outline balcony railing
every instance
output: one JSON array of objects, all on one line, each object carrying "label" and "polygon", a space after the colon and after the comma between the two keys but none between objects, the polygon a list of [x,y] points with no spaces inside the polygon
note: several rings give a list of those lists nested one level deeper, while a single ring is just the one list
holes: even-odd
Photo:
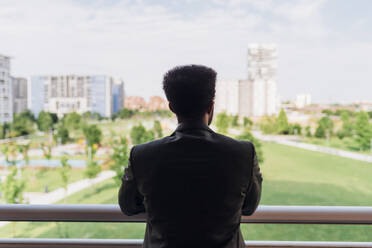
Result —
[{"label": "balcony railing", "polygon": [[[85,222],[145,222],[146,215],[127,216],[123,215],[117,205],[20,205],[0,205],[0,221],[38,221]],[[254,215],[247,217],[242,217],[242,223],[251,223],[282,224],[284,223],[295,224],[372,224],[372,207],[337,207],[315,206],[260,206],[257,210]],[[24,247],[73,247],[80,248],[105,247],[109,248],[114,247],[141,247],[143,240],[105,239],[0,239],[0,247],[15,247],[19,248]],[[372,247],[372,242],[308,242],[286,241],[246,241],[247,247],[338,247]]]}]

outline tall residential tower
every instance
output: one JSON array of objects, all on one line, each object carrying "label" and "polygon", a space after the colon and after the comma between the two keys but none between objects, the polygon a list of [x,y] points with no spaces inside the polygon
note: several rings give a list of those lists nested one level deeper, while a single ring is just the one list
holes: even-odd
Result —
[{"label": "tall residential tower", "polygon": [[12,85],[10,73],[10,57],[4,56],[5,55],[0,55],[0,124],[4,123],[8,123],[12,121],[13,119],[13,114]]},{"label": "tall residential tower", "polygon": [[12,81],[13,101],[13,113],[18,114],[22,112],[27,110],[27,80],[26,78],[18,77],[12,77]]},{"label": "tall residential tower", "polygon": [[278,102],[276,82],[277,62],[277,50],[275,45],[269,44],[252,44],[248,46],[248,72],[247,79],[241,80],[218,81],[216,88],[216,102],[215,104],[216,112],[221,112],[225,111],[229,114],[251,117],[257,117],[276,114],[278,109]]}]

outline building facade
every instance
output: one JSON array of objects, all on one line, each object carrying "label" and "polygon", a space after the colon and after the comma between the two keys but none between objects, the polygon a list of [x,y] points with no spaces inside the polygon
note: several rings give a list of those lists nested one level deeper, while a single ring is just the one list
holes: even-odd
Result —
[{"label": "building facade", "polygon": [[[55,113],[59,116],[72,112],[76,112],[80,114],[87,112],[98,113],[104,117],[111,117],[115,110],[118,111],[120,107],[114,99],[114,92],[121,89],[124,96],[124,86],[122,81],[120,81],[122,85],[117,87],[118,83],[111,77],[103,75],[99,76],[64,75],[63,75],[58,76],[37,76],[31,77],[28,94],[28,105],[30,110],[36,115],[37,115],[43,110],[48,112]],[[121,97],[120,93],[117,97]]]},{"label": "building facade", "polygon": [[146,102],[144,98],[140,96],[129,96],[125,98],[125,108],[132,110],[144,110],[148,107],[147,106]]},{"label": "building facade", "polygon": [[258,117],[266,115],[272,115],[278,113],[278,101],[276,81],[277,67],[277,50],[275,45],[269,44],[252,44],[248,46],[248,75],[247,79],[241,80],[218,81],[216,87],[216,102],[215,104],[216,112],[221,112],[225,111],[229,114],[251,117]]},{"label": "building facade", "polygon": [[124,107],[125,99],[124,82],[121,80],[114,80],[112,88],[113,106],[113,113],[116,113],[120,111]]},{"label": "building facade", "polygon": [[27,80],[26,78],[16,77],[12,77],[12,81],[13,101],[13,113],[18,114],[22,112],[27,110]]},{"label": "building facade", "polygon": [[10,73],[10,57],[4,56],[5,55],[0,55],[0,124],[12,122],[13,118],[13,108],[12,89],[12,85]]},{"label": "building facade", "polygon": [[250,116],[255,116],[272,115],[277,113],[277,88],[276,84],[277,80],[277,49],[275,44],[252,44],[248,46],[248,78],[247,82],[251,90],[249,92],[247,97],[250,101],[248,112]]},{"label": "building facade", "polygon": [[167,110],[169,109],[168,104],[168,102],[163,98],[159,96],[151,96],[148,101],[147,106],[147,110],[152,111],[163,110]]},{"label": "building facade", "polygon": [[297,108],[301,108],[305,107],[309,105],[311,105],[311,95],[309,94],[301,94],[296,96],[295,104]]}]

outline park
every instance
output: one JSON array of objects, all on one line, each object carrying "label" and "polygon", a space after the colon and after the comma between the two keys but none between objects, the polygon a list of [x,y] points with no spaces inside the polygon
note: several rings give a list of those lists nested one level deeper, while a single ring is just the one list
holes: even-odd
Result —
[{"label": "park", "polygon": [[[91,114],[79,115],[73,112],[60,120],[53,122],[52,114],[46,113],[34,121],[34,131],[28,143],[13,141],[2,145],[2,152],[5,156],[6,166],[3,166],[2,173],[7,173],[2,184],[2,201],[8,203],[27,203],[27,196],[37,193],[46,194],[63,187],[66,191],[69,185],[84,180],[92,181],[103,172],[108,171],[114,172],[111,177],[91,184],[79,191],[60,198],[55,204],[117,204],[117,195],[121,177],[128,160],[128,154],[131,146],[142,143],[171,134],[177,123],[168,112],[141,113],[123,110],[111,121]],[[287,146],[270,142],[263,142],[253,137],[251,131],[259,125],[246,118],[242,119],[224,114],[219,114],[212,125],[213,129],[233,137],[252,141],[256,146],[264,179],[261,205],[322,206],[372,206],[372,189],[370,185],[370,176],[372,172],[372,164],[365,162]],[[145,225],[136,223],[60,223],[50,222],[46,223],[36,222],[24,223],[8,223],[0,228],[1,237],[66,238],[118,238],[139,239],[143,238]],[[248,240],[283,240],[366,241],[370,240],[372,228],[368,226],[324,225],[302,225],[242,224],[243,236]],[[67,145],[74,145],[75,152],[68,151],[59,153],[53,151]],[[278,116],[275,125],[283,130],[283,126],[289,126],[281,115]],[[42,161],[49,161],[49,166],[30,166],[30,161]],[[10,125],[8,133],[21,130],[21,125],[17,124],[16,129]],[[26,150],[40,151],[28,157]],[[73,159],[81,162],[71,166]],[[32,122],[32,119],[23,122]]]}]

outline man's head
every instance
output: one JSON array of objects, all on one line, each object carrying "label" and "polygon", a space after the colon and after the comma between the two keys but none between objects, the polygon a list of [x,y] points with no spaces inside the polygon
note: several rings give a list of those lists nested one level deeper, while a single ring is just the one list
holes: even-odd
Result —
[{"label": "man's head", "polygon": [[208,118],[208,124],[212,121],[215,92],[216,77],[217,73],[213,69],[200,65],[187,65],[185,66],[178,66],[170,70],[164,75],[163,84],[163,88],[169,103],[170,108],[177,116],[179,120],[203,120],[207,114]]}]

